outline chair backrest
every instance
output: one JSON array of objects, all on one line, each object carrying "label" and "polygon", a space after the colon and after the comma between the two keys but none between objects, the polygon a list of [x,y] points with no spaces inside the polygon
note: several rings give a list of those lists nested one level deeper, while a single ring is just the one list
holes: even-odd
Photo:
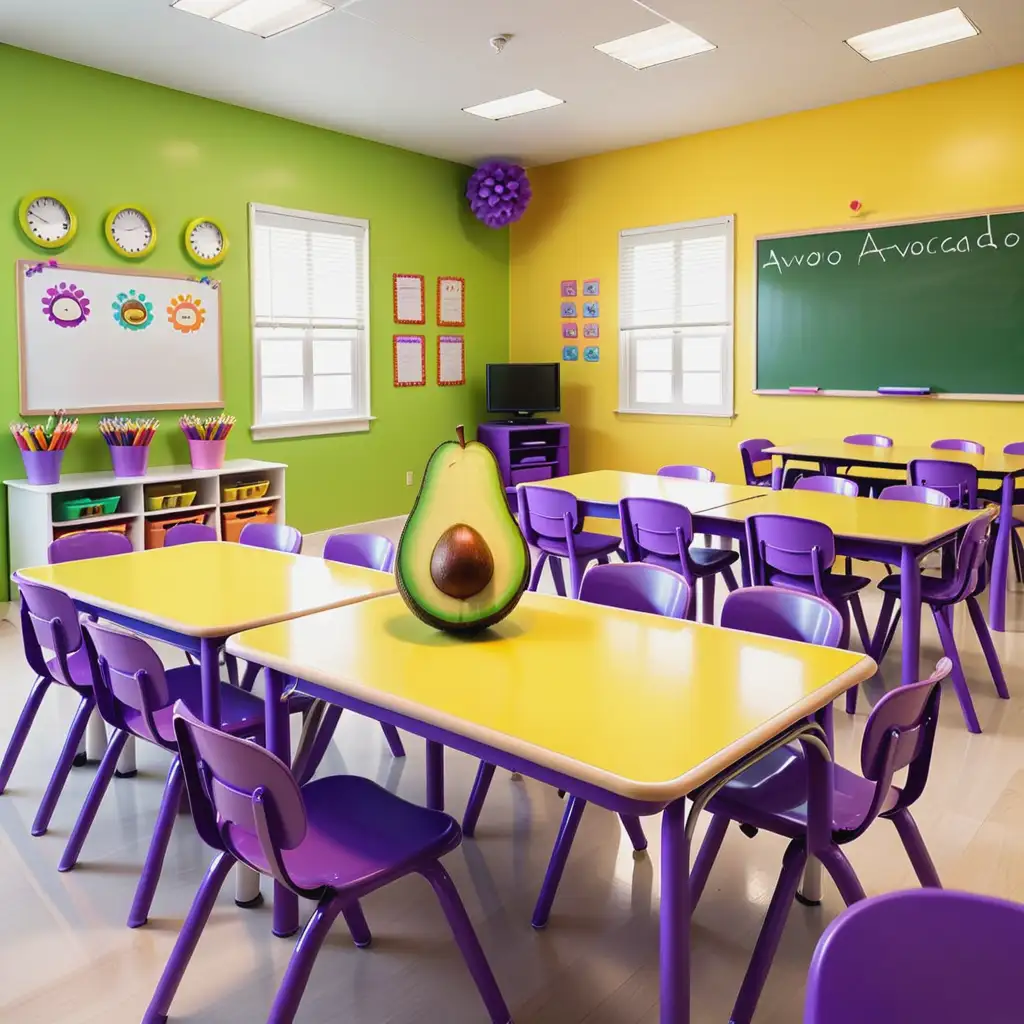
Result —
[{"label": "chair backrest", "polygon": [[896,484],[883,488],[878,497],[882,500],[895,500],[921,503],[943,507],[949,507],[951,503],[949,496],[942,491],[926,486],[907,484]]},{"label": "chair backrest", "polygon": [[665,567],[640,563],[593,565],[584,575],[579,596],[580,601],[628,610],[651,613],[676,618],[687,618],[691,597],[691,587],[683,576]]},{"label": "chair backrest", "polygon": [[714,482],[716,478],[713,471],[705,467],[694,465],[668,465],[660,468],[657,472],[657,476],[671,477],[702,482]]},{"label": "chair backrest", "polygon": [[850,497],[859,497],[859,487],[856,481],[846,477],[818,475],[801,476],[793,485],[793,490],[804,490],[835,494]]},{"label": "chair backrest", "polygon": [[58,538],[49,544],[47,555],[48,564],[59,564],[68,562],[122,554],[132,552],[133,548],[131,541],[125,534],[98,530],[86,530],[82,532]]},{"label": "chair backrest", "polygon": [[212,525],[197,523],[179,523],[166,532],[164,539],[164,546],[168,547],[199,542],[214,542],[218,540],[216,530]]},{"label": "chair backrest", "polygon": [[1024,905],[983,895],[930,888],[889,893],[858,902],[832,921],[819,941],[810,966],[803,1024],[926,1024],[1015,1024],[1021,1019],[1020,951],[1024,946]]},{"label": "chair backrest", "polygon": [[894,443],[892,438],[885,435],[871,434],[852,434],[844,437],[844,443],[867,446],[888,448],[893,446]]},{"label": "chair backrest", "polygon": [[933,449],[958,451],[971,454],[985,454],[985,446],[979,442],[964,439],[950,438],[933,441],[930,447]]},{"label": "chair backrest", "polygon": [[125,728],[125,708],[142,713],[144,728],[137,730],[146,738],[163,746],[169,745],[158,733],[153,718],[155,713],[167,707],[171,701],[163,665],[153,648],[142,638],[106,624],[83,619],[82,626],[94,660],[94,683],[97,705],[102,717],[117,728]]},{"label": "chair backrest", "polygon": [[668,559],[679,563],[680,570],[692,588],[694,580],[689,561],[688,550],[693,540],[694,533],[691,513],[683,505],[663,499],[625,498],[619,502],[619,516],[627,562],[642,562],[651,555],[658,559]]},{"label": "chair backrest", "polygon": [[323,557],[328,560],[388,572],[393,568],[395,549],[393,542],[385,536],[368,533],[352,533],[348,534],[334,534],[327,539],[323,552]]},{"label": "chair backrest", "polygon": [[287,553],[296,554],[300,553],[302,545],[302,534],[295,528],[284,524],[266,523],[248,523],[243,528],[239,536],[239,542],[244,545],[252,546]]},{"label": "chair backrest", "polygon": [[815,595],[775,587],[757,586],[737,590],[727,596],[722,608],[721,627],[831,647],[838,647],[843,629],[842,616],[836,607],[829,602]]},{"label": "chair backrest", "polygon": [[753,582],[757,585],[768,584],[773,571],[813,579],[818,595],[824,597],[821,578],[833,566],[836,556],[834,535],[828,526],[817,521],[784,515],[763,514],[749,517],[747,521],[747,538]]},{"label": "chair backrest", "polygon": [[948,496],[952,505],[964,508],[973,508],[977,506],[978,483],[977,469],[969,464],[944,460],[917,459],[908,463],[908,478],[912,485],[929,487],[940,491]]},{"label": "chair backrest", "polygon": [[950,583],[951,599],[960,600],[969,595],[976,595],[984,589],[985,577],[987,565],[988,533],[992,520],[990,515],[984,514],[973,520],[964,531],[956,553],[956,563]]},{"label": "chair backrest", "polygon": [[[68,660],[80,651],[83,642],[78,613],[71,598],[64,592],[44,585],[19,578],[18,582],[22,603],[21,611],[23,635],[27,659],[37,674],[51,676],[59,682],[77,689],[88,685],[88,678],[74,679]],[[47,667],[45,652],[53,652],[54,661]]]},{"label": "chair backrest", "polygon": [[538,538],[565,540],[568,533],[578,533],[582,528],[583,520],[579,513],[578,500],[571,493],[557,489],[524,486],[519,488],[519,523],[527,542],[536,545]]},{"label": "chair backrest", "polygon": [[771,471],[759,474],[756,471],[756,464],[766,462],[771,466],[772,456],[765,450],[774,446],[770,440],[765,438],[756,438],[742,441],[738,444],[746,485],[755,486],[771,478]]},{"label": "chair backrest", "polygon": [[1014,455],[1024,455],[1024,441],[1007,443],[1003,449],[1003,454]]}]

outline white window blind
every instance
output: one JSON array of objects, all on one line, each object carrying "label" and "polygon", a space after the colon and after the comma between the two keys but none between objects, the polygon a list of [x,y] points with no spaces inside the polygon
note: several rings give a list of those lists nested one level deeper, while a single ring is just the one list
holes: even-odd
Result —
[{"label": "white window blind", "polygon": [[367,221],[255,205],[251,205],[251,258],[256,417],[253,429],[254,437],[293,436],[367,428],[369,419],[368,261],[369,229]]},{"label": "white window blind", "polygon": [[620,412],[731,416],[733,411],[733,331],[734,299],[733,217],[620,232]]}]

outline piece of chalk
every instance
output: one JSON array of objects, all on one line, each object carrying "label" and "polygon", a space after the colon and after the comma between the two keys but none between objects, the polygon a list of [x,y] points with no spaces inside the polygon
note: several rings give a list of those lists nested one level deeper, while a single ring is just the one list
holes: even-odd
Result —
[{"label": "piece of chalk", "polygon": [[820,387],[800,386],[792,386],[787,389],[792,393],[807,394],[814,394],[820,391]]},{"label": "piece of chalk", "polygon": [[931,393],[931,389],[927,387],[882,386],[877,388],[878,393],[889,395],[926,395]]}]

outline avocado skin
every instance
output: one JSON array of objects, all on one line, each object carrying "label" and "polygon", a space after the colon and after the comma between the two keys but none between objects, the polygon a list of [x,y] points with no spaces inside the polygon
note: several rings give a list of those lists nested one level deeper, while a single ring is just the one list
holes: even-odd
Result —
[{"label": "avocado skin", "polygon": [[[494,481],[511,532],[522,553],[523,571],[513,596],[502,606],[483,618],[461,622],[454,622],[440,618],[418,603],[408,590],[402,575],[402,550],[411,525],[416,523],[415,517],[431,478],[431,468],[448,448],[461,449],[457,441],[444,441],[436,448],[429,458],[417,495],[402,532],[396,553],[394,573],[398,590],[410,611],[424,623],[443,632],[467,636],[476,634],[506,618],[517,605],[529,582],[531,566],[529,548],[516,520],[508,507],[498,465],[491,451],[478,442],[469,442],[485,450],[494,475]],[[423,569],[429,574],[429,565]]]}]

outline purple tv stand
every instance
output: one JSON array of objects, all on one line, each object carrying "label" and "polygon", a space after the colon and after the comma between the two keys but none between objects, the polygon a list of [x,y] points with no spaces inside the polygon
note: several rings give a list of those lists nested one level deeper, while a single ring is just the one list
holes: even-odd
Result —
[{"label": "purple tv stand", "polygon": [[515,491],[518,484],[566,476],[569,472],[569,424],[550,422],[539,424],[513,424],[489,422],[478,424],[477,439],[492,451],[497,461],[509,501],[514,507],[516,503]]}]

